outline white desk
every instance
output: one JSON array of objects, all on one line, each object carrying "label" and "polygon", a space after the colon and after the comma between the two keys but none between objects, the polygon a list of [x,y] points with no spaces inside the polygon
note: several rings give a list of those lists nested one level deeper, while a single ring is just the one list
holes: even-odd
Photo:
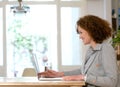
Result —
[{"label": "white desk", "polygon": [[38,81],[37,77],[26,77],[16,78],[12,78],[0,77],[0,87],[81,87],[86,84],[85,83],[84,81]]}]

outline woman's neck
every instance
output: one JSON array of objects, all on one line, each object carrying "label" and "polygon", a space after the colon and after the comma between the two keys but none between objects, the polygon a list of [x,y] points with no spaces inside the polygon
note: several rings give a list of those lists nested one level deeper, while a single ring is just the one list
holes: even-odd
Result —
[{"label": "woman's neck", "polygon": [[91,44],[90,44],[93,49],[96,47],[97,43],[94,41],[92,41]]}]

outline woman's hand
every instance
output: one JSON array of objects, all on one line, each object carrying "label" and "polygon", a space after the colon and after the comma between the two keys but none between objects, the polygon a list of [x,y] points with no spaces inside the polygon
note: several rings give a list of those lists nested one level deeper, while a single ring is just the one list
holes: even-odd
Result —
[{"label": "woman's hand", "polygon": [[72,76],[63,76],[63,80],[68,81],[77,81],[84,80],[84,75],[74,75]]},{"label": "woman's hand", "polygon": [[50,77],[55,78],[56,77],[60,77],[64,76],[64,73],[63,72],[59,72],[52,70],[47,70],[47,71],[39,73],[38,74],[38,78],[42,77],[46,77],[46,78]]}]

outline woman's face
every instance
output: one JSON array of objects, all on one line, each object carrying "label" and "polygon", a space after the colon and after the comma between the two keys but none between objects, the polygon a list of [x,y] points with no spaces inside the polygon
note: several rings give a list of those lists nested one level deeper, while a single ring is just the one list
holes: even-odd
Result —
[{"label": "woman's face", "polygon": [[91,37],[87,31],[83,29],[79,26],[78,27],[79,38],[83,40],[83,42],[85,45],[89,44],[93,41]]}]

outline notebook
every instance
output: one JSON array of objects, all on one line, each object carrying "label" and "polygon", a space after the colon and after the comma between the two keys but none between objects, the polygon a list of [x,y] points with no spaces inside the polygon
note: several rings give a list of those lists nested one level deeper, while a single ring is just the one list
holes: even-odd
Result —
[{"label": "notebook", "polygon": [[[32,54],[32,62],[34,67],[36,71],[36,74],[40,72],[41,72],[38,62],[36,54]],[[48,78],[40,77],[42,78],[38,78],[38,80],[43,81],[61,81],[64,80],[60,77],[54,78]]]}]

